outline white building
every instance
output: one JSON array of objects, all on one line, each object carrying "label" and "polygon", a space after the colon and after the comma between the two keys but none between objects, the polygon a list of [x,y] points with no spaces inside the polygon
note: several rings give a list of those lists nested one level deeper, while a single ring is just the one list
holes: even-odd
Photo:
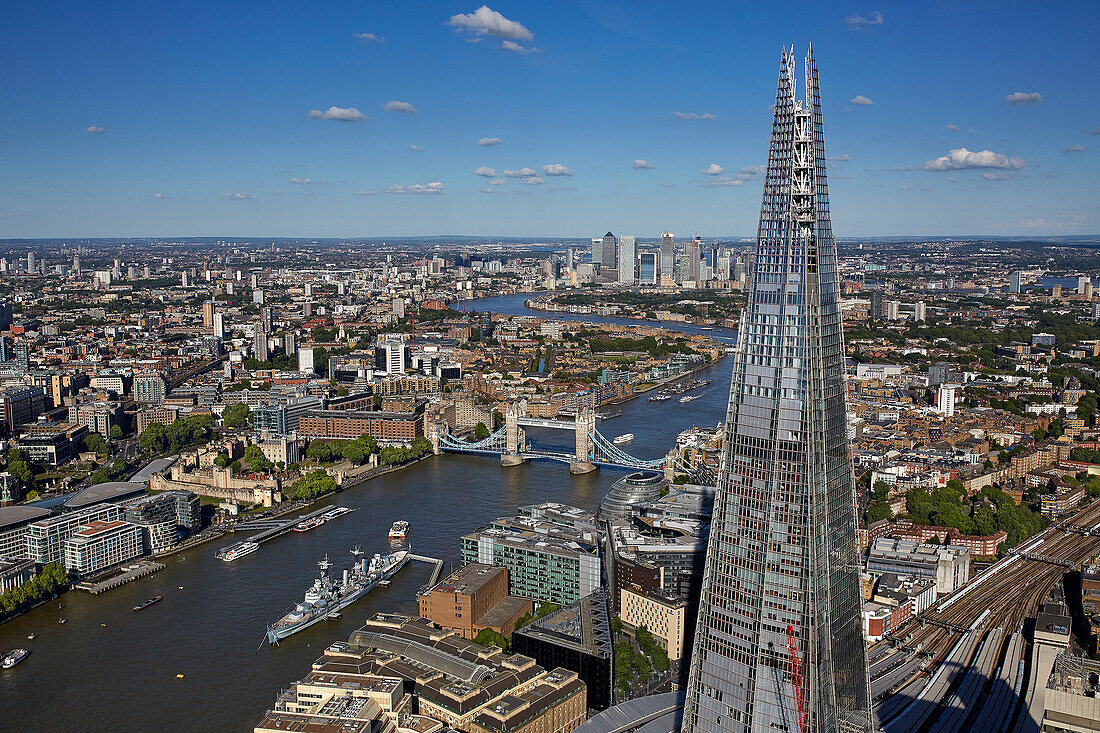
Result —
[{"label": "white building", "polygon": [[956,395],[955,394],[957,388],[953,385],[944,384],[939,387],[937,394],[937,409],[945,418],[949,418],[953,416],[955,408]]},{"label": "white building", "polygon": [[636,281],[637,252],[636,237],[632,235],[624,235],[619,238],[618,269],[618,282],[622,284],[633,285]]},{"label": "white building", "polygon": [[144,543],[142,529],[136,525],[120,520],[106,521],[94,521],[82,527],[64,542],[64,563],[67,570],[78,575],[85,576],[116,566],[144,554]]},{"label": "white building", "polygon": [[311,347],[303,347],[298,349],[298,371],[307,374],[311,374],[315,372],[314,357],[314,349]]}]

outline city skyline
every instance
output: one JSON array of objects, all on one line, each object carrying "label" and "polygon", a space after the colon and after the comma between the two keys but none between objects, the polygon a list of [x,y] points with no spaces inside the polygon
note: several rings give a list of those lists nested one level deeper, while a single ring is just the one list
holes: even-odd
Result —
[{"label": "city skyline", "polygon": [[[752,236],[759,197],[768,115],[763,84],[780,37],[810,40],[832,71],[827,89],[834,208],[844,212],[841,237],[891,235],[1086,235],[1100,231],[1100,212],[1088,195],[1099,121],[1096,98],[1068,68],[1090,68],[1097,55],[1086,33],[1097,9],[979,6],[925,10],[831,4],[790,13],[706,5],[683,9],[588,3],[549,8],[531,4],[434,3],[414,17],[396,8],[337,7],[284,12],[247,5],[138,9],[122,5],[48,12],[37,6],[17,7],[3,30],[10,112],[0,132],[0,237],[216,236],[353,237],[440,235],[591,237],[609,228],[651,237],[665,230],[714,236]],[[1026,35],[1030,40],[1003,51],[1004,40]]]}]

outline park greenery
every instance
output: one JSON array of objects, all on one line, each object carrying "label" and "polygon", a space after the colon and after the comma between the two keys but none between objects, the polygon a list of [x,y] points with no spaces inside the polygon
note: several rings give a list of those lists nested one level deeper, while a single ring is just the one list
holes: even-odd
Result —
[{"label": "park greenery", "polygon": [[392,466],[399,465],[418,459],[432,452],[431,442],[422,437],[416,437],[409,446],[387,446],[380,449],[379,458],[381,463]]},{"label": "park greenery", "polygon": [[[666,340],[659,340],[653,336],[649,336],[639,339],[635,339],[628,337],[600,337],[594,331],[588,338],[589,347],[593,354],[612,352],[639,352],[646,353],[655,358],[667,357],[673,354],[693,354],[697,352],[686,344],[686,339],[681,338]],[[585,335],[586,331],[580,334]]]},{"label": "park greenery", "polygon": [[223,412],[222,417],[225,426],[232,428],[238,428],[246,426],[249,422],[251,415],[250,407],[244,402],[228,406]]},{"label": "park greenery", "polygon": [[41,572],[18,587],[10,589],[0,594],[0,610],[7,615],[24,607],[32,605],[57,594],[65,590],[69,584],[69,579],[61,563],[52,562],[44,565]]},{"label": "park greenery", "polygon": [[258,473],[270,473],[275,468],[275,464],[265,456],[259,446],[255,445],[250,445],[245,448],[244,454],[244,458],[249,464],[253,472]]},{"label": "park greenery", "polygon": [[103,466],[98,469],[90,476],[89,481],[90,485],[95,485],[120,480],[127,473],[128,465],[124,459],[119,458],[111,463]]},{"label": "park greenery", "polygon": [[85,451],[95,452],[96,454],[103,455],[108,454],[110,449],[109,444],[99,433],[91,432],[82,439],[82,446]]},{"label": "park greenery", "polygon": [[364,434],[355,440],[314,440],[309,443],[306,452],[306,457],[322,464],[334,463],[340,460],[346,460],[356,465],[361,465],[369,460],[370,455],[378,451],[378,445],[376,440],[368,434]]},{"label": "park greenery", "polygon": [[208,442],[213,437],[214,419],[212,415],[195,415],[187,418],[178,419],[169,425],[157,423],[151,424],[139,436],[139,447],[146,454],[156,454],[177,451],[184,448]]},{"label": "park greenery", "polygon": [[1007,493],[996,487],[986,487],[975,497],[976,501],[965,501],[967,492],[959,480],[951,480],[945,486],[929,492],[923,489],[912,489],[906,495],[906,516],[921,525],[953,527],[962,534],[988,536],[1004,529],[1008,536],[1006,542],[1001,546],[1014,547],[1048,526],[1050,521],[1040,514],[1031,510],[1026,504],[1017,505]]},{"label": "park greenery", "polygon": [[511,642],[508,638],[491,628],[484,628],[472,639],[476,643],[487,647],[496,646],[506,653],[511,652]]},{"label": "park greenery", "polygon": [[27,493],[36,489],[36,480],[35,475],[30,466],[30,460],[29,455],[26,450],[20,449],[12,449],[7,452],[6,461],[6,471],[9,473],[27,489]]},{"label": "park greenery", "polygon": [[291,500],[307,500],[315,498],[322,494],[336,490],[336,481],[322,469],[318,469],[302,477],[283,490],[284,498]]}]

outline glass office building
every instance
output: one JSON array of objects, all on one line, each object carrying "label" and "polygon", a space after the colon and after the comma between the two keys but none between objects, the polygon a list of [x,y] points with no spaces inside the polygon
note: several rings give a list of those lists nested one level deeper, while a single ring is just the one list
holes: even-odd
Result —
[{"label": "glass office building", "polygon": [[794,54],[783,53],[748,302],[741,322],[725,431],[725,445],[716,494],[682,730],[741,733],[871,731],[867,663],[860,622],[859,562],[856,554],[853,480],[847,436],[844,355],[835,239],[831,230],[817,71],[811,51],[805,60],[806,102],[796,101]]}]

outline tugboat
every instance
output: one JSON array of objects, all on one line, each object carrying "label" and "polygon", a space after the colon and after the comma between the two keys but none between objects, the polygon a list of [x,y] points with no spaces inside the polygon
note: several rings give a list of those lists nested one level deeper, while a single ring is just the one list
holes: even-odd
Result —
[{"label": "tugboat", "polygon": [[134,606],[132,610],[136,612],[143,610],[154,604],[163,600],[162,596],[157,596],[147,600],[138,605]]},{"label": "tugboat", "polygon": [[351,550],[356,559],[350,571],[345,569],[340,579],[332,579],[327,572],[332,565],[327,556],[317,564],[322,569],[318,577],[293,609],[276,622],[268,627],[266,639],[272,644],[335,614],[372,590],[381,582],[387,580],[408,562],[410,552],[403,550],[387,555],[376,554],[371,560],[359,560],[358,556],[364,553],[357,547]]},{"label": "tugboat", "polygon": [[401,540],[406,538],[410,528],[410,523],[406,521],[398,521],[393,523],[388,535],[390,539]]},{"label": "tugboat", "polygon": [[10,669],[24,660],[30,653],[28,650],[20,648],[21,649],[16,649],[4,656],[2,661],[0,664],[4,669]]}]

